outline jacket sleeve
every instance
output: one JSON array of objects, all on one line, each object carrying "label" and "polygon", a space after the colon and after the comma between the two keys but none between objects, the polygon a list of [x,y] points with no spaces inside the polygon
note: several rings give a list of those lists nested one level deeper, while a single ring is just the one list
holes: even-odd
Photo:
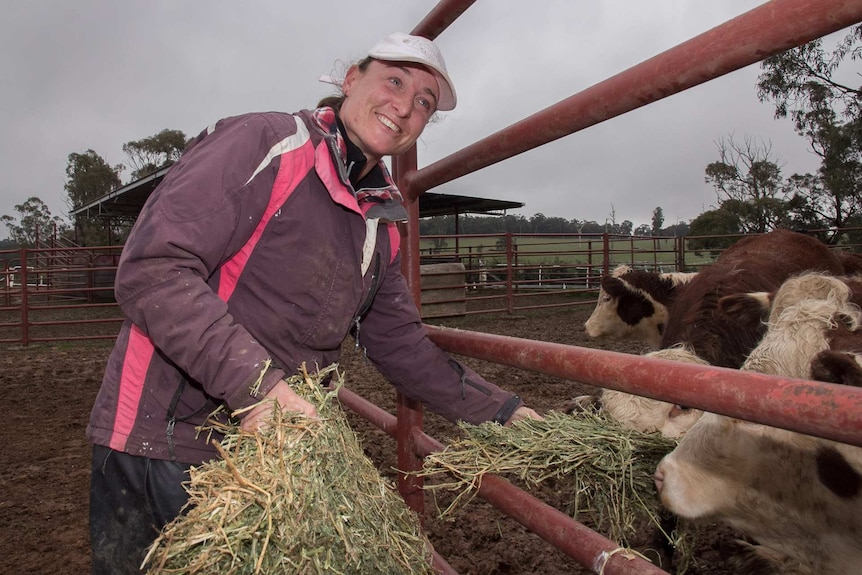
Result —
[{"label": "jacket sleeve", "polygon": [[453,422],[462,421],[474,424],[490,421],[505,423],[522,403],[518,396],[504,391],[438,347],[428,337],[405,280],[400,271],[400,253],[389,266],[367,315],[361,321],[358,335],[360,345],[365,348],[368,357],[378,370],[400,391],[410,398],[420,401],[431,410]]},{"label": "jacket sleeve", "polygon": [[[149,337],[156,347],[210,395],[226,402],[232,410],[255,403],[284,375],[279,369],[267,369],[269,354],[243,326],[234,321],[227,305],[208,282],[222,265],[244,245],[259,221],[268,203],[278,159],[258,170],[274,141],[274,129],[264,115],[247,115],[223,120],[192,143],[147,202],[125,245],[119,265],[115,284],[117,300],[126,316]],[[256,385],[259,394],[250,394],[250,388]]]}]

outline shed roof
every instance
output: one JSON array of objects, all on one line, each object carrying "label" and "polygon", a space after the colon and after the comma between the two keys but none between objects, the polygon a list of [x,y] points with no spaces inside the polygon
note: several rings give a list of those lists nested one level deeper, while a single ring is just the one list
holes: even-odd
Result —
[{"label": "shed roof", "polygon": [[[72,216],[91,214],[107,218],[135,218],[140,212],[145,202],[160,183],[170,168],[167,167],[117,189],[71,212]],[[419,196],[419,218],[444,215],[475,214],[500,215],[506,210],[524,207],[524,203],[509,201],[439,193],[427,192]]]}]

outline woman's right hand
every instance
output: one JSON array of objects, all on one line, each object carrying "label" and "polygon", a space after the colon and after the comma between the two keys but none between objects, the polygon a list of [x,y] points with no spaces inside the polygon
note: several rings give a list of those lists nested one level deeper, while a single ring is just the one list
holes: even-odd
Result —
[{"label": "woman's right hand", "polygon": [[282,410],[298,412],[310,418],[318,418],[317,409],[310,403],[298,395],[285,381],[281,380],[271,389],[260,403],[244,415],[240,423],[240,428],[244,431],[255,432],[266,428],[271,420],[273,405],[273,401],[277,402]]}]

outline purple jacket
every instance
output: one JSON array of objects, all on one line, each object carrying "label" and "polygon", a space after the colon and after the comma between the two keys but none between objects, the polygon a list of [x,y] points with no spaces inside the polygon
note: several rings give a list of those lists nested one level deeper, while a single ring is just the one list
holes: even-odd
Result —
[{"label": "purple jacket", "polygon": [[355,191],[346,177],[346,149],[329,107],[312,112],[252,114],[223,119],[195,139],[148,200],[124,248],[117,273],[116,296],[126,318],[108,363],[86,433],[91,442],[136,455],[196,464],[216,456],[205,434],[198,437],[195,429],[221,404],[233,411],[258,402],[278,380],[295,373],[304,361],[311,370],[337,361],[342,342],[351,331],[379,371],[401,391],[450,420],[506,422],[521,402],[519,398],[501,390],[435,346],[428,338],[400,270],[399,237],[392,215],[404,213],[383,162],[376,169],[378,187]]}]

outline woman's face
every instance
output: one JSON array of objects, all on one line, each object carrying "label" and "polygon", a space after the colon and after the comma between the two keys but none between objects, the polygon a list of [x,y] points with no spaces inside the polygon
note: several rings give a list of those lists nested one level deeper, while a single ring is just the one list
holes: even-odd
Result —
[{"label": "woman's face", "polygon": [[439,89],[436,77],[421,65],[402,62],[389,62],[372,60],[364,72],[355,66],[351,67],[346,76],[342,89],[346,97],[341,107],[340,117],[348,133],[348,137],[362,150],[370,162],[375,163],[384,156],[401,154],[409,149],[416,141],[436,109]]}]

